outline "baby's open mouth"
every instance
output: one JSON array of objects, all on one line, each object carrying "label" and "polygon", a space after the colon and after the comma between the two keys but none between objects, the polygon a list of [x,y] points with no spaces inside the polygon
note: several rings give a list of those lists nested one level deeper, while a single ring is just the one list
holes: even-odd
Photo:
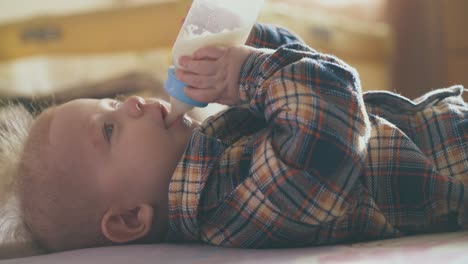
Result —
[{"label": "baby's open mouth", "polygon": [[165,120],[169,113],[169,111],[167,107],[162,103],[160,103],[160,107],[161,111],[162,119]]}]

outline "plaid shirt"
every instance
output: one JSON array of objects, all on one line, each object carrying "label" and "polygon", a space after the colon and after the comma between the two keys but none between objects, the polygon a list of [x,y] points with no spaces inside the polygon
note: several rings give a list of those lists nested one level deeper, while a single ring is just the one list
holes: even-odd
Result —
[{"label": "plaid shirt", "polygon": [[193,134],[190,142],[173,176],[169,190],[169,221],[168,242],[202,241],[214,245],[251,248],[307,246],[393,237],[423,232],[455,230],[468,227],[468,164],[468,107],[461,98],[462,87],[455,87],[436,91],[413,102],[397,95],[385,92],[362,94],[358,76],[355,70],[337,58],[319,53],[304,45],[299,38],[284,29],[258,24],[251,33],[248,44],[264,49],[262,54],[252,55],[245,62],[241,72],[240,95],[245,104],[231,108],[208,119]]}]

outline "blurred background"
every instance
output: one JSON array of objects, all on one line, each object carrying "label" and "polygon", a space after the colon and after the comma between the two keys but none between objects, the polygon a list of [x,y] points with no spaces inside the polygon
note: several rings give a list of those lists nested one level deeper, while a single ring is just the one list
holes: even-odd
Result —
[{"label": "blurred background", "polygon": [[[191,0],[81,0],[77,1],[59,0],[0,0],[0,98],[26,100],[33,98],[51,98],[58,102],[80,97],[100,97],[134,93],[165,97],[162,87],[171,58],[170,52],[182,21],[191,4]],[[412,98],[432,89],[457,84],[468,86],[468,35],[464,18],[468,8],[468,0],[267,0],[258,21],[280,25],[291,29],[300,35],[310,46],[319,51],[336,55],[358,69],[362,82],[363,90],[390,90]]]}]

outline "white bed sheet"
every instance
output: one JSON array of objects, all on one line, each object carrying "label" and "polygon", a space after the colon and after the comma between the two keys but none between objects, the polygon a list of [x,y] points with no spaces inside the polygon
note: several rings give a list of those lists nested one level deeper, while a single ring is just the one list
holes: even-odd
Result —
[{"label": "white bed sheet", "polygon": [[436,263],[468,263],[468,232],[459,232],[409,237],[356,244],[292,249],[279,249],[257,250],[235,249],[222,248],[196,244],[172,245],[168,244],[150,245],[137,245],[99,248],[71,251],[67,252],[0,261],[1,264],[34,264],[45,263],[49,264],[64,263],[87,263],[108,264],[179,263],[184,264],[191,263],[196,264],[219,263],[226,264],[259,263],[272,264],[279,263],[283,264],[318,263],[415,263],[423,264]]}]

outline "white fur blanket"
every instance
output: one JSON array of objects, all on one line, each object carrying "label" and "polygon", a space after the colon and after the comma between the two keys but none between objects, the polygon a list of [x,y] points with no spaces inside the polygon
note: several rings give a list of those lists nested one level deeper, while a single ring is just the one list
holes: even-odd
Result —
[{"label": "white fur blanket", "polygon": [[[18,111],[27,111],[22,108],[8,106],[0,108],[0,259],[10,258],[20,256],[27,256],[41,253],[34,244],[30,234],[25,227],[22,221],[18,207],[18,201],[15,195],[15,170],[22,144],[19,143],[24,139],[27,132],[25,129],[25,122],[30,122],[30,115],[18,115]],[[24,118],[15,118],[21,116]]]}]

